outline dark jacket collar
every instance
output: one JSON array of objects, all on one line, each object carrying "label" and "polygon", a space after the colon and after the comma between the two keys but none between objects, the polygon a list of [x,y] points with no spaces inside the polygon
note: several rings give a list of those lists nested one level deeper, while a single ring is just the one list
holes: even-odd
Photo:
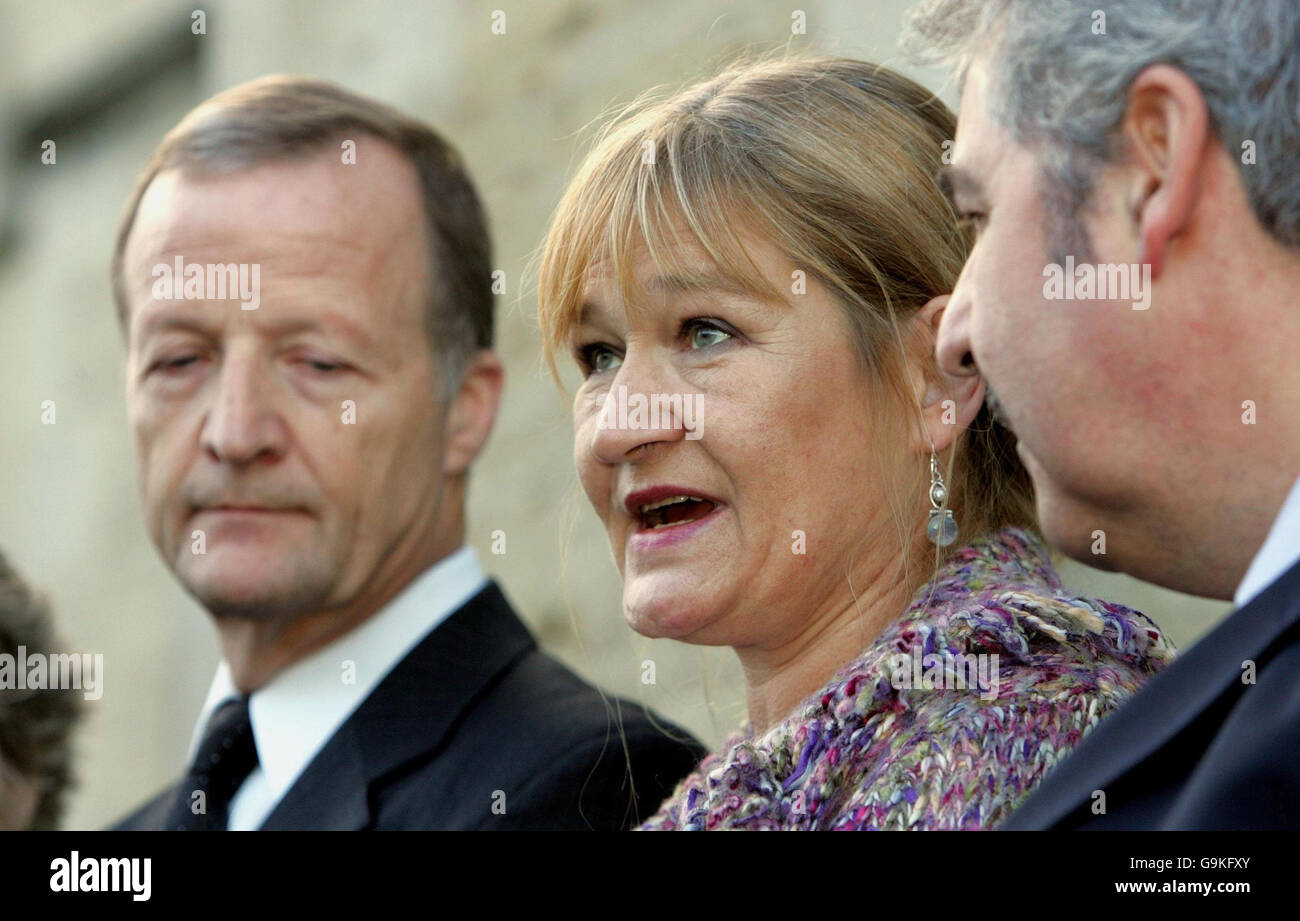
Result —
[{"label": "dark jacket collar", "polygon": [[1276,650],[1270,649],[1287,630],[1300,621],[1300,563],[1296,564],[1245,606],[1231,613],[1220,625],[1178,657],[1173,664],[1158,674],[1115,714],[1102,722],[1053,774],[1049,775],[1011,821],[1011,827],[1052,827],[1091,799],[1092,792],[1111,783],[1173,739],[1225,693],[1242,689],[1243,661],[1252,659],[1260,669]]},{"label": "dark jacket collar", "polygon": [[536,644],[494,580],[417,644],[377,686],[320,751],[264,822],[263,829],[322,828],[349,830],[363,828],[370,823],[368,788],[376,781],[413,759],[439,749],[459,718],[487,685]]}]

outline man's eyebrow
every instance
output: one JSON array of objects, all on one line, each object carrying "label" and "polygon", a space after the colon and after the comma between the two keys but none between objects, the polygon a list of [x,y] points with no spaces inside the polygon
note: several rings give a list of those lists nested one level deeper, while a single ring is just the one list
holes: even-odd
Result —
[{"label": "man's eyebrow", "polygon": [[303,332],[321,331],[327,333],[337,332],[363,349],[370,350],[374,345],[374,339],[361,325],[354,323],[343,315],[331,313],[309,318],[294,318],[274,321],[267,325],[272,334],[277,336]]},{"label": "man's eyebrow", "polygon": [[140,330],[141,338],[146,337],[154,333],[177,329],[194,332],[204,335],[211,335],[211,327],[192,315],[166,311],[154,311],[142,323]]},{"label": "man's eyebrow", "polygon": [[[271,334],[277,336],[288,335],[305,331],[337,332],[364,349],[373,349],[374,339],[364,328],[338,314],[329,314],[318,318],[299,318],[273,321],[268,327]],[[193,315],[161,311],[154,313],[145,319],[141,327],[142,338],[151,334],[176,329],[190,331],[206,336],[213,335],[213,328]]]},{"label": "man's eyebrow", "polygon": [[983,188],[977,179],[968,172],[956,166],[943,166],[935,176],[935,181],[942,193],[952,202],[956,197],[983,199]]}]

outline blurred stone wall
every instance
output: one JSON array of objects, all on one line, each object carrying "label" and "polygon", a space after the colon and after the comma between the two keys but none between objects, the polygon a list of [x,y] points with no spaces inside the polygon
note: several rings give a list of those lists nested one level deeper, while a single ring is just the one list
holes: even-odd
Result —
[{"label": "blurred stone wall", "polygon": [[[182,592],[154,553],[140,521],[123,394],[122,345],[112,311],[108,265],[116,224],[135,175],[160,137],[187,109],[217,91],[268,72],[321,75],[405,108],[443,131],[464,153],[485,199],[508,292],[498,302],[499,347],[508,368],[507,389],[494,435],[476,469],[470,495],[470,539],[547,648],[608,689],[645,700],[714,744],[744,716],[738,669],[728,650],[702,650],[636,637],[621,621],[619,580],[597,519],[586,507],[573,472],[568,400],[541,370],[533,302],[520,285],[591,122],[651,86],[695,79],[743,48],[806,47],[893,64],[937,88],[934,74],[903,66],[895,48],[905,0],[829,0],[792,5],[774,2],[536,0],[526,3],[246,0],[181,4],[169,0],[56,0],[0,4],[0,548],[52,602],[67,650],[104,653],[105,689],[78,736],[80,784],[71,801],[67,827],[100,828],[179,775],[195,718],[217,661],[215,638],[203,612]],[[1226,608],[1070,564],[1062,568],[1067,584],[1142,608],[1186,646],[1226,612]],[[41,142],[56,141],[56,163],[41,164]],[[506,533],[506,554],[492,555],[491,533]],[[656,684],[640,683],[646,658],[656,663]],[[42,404],[54,400],[56,424],[41,424]],[[206,34],[192,35],[193,11],[204,12]],[[495,10],[505,12],[505,35],[492,33]],[[806,35],[791,34],[798,10],[806,16]]]}]

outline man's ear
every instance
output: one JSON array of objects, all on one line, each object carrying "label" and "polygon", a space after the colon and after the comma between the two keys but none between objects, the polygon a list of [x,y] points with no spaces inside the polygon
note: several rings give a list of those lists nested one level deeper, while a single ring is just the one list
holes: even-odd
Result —
[{"label": "man's ear", "polygon": [[484,349],[475,354],[468,365],[457,393],[449,406],[445,432],[444,475],[453,476],[465,473],[479,453],[490,435],[498,408],[504,380],[504,371],[501,361],[493,351]]},{"label": "man's ear", "polygon": [[908,356],[913,365],[909,370],[920,409],[923,431],[918,433],[916,447],[919,452],[929,452],[932,443],[935,450],[941,452],[951,446],[958,434],[968,428],[983,405],[986,387],[982,374],[953,377],[941,373],[935,354],[938,329],[950,295],[944,294],[931,299],[913,318],[913,333],[921,345]]},{"label": "man's ear", "polygon": [[1170,239],[1188,229],[1201,191],[1208,147],[1213,141],[1209,131],[1207,105],[1198,85],[1181,70],[1162,63],[1145,68],[1134,80],[1128,92],[1128,105],[1120,128],[1133,171],[1128,194],[1130,208],[1137,223],[1141,247],[1139,263],[1150,265],[1152,278],[1159,278]]}]

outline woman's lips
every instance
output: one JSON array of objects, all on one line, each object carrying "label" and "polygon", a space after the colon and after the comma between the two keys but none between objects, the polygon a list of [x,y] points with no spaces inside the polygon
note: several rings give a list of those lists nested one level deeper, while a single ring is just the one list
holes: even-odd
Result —
[{"label": "woman's lips", "polygon": [[716,520],[727,511],[727,506],[715,503],[713,508],[703,516],[679,523],[656,528],[639,527],[629,538],[628,547],[630,552],[642,553],[677,545],[689,540]]},{"label": "woman's lips", "polygon": [[718,506],[722,503],[712,496],[690,487],[673,484],[663,484],[636,490],[627,494],[621,504],[628,515],[635,519],[640,520],[644,506],[682,497],[711,502]]}]

